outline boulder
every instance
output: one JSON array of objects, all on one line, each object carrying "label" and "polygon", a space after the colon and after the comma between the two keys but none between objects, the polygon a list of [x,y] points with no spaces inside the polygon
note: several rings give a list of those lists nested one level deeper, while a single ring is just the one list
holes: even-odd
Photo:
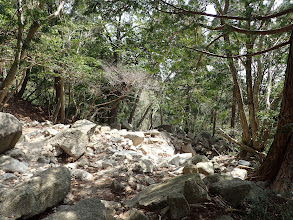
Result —
[{"label": "boulder", "polygon": [[75,129],[80,131],[88,136],[88,137],[90,141],[91,136],[95,133],[95,130],[97,126],[98,125],[94,123],[85,119],[81,120],[79,120],[75,122],[72,126],[72,129]]},{"label": "boulder", "polygon": [[85,151],[88,144],[88,136],[81,131],[76,129],[71,128],[63,131],[59,133],[54,137],[50,139],[49,138],[49,143],[53,146],[59,148],[60,148],[69,155],[73,157],[75,159],[77,159],[84,154]]},{"label": "boulder", "polygon": [[203,179],[203,181],[207,187],[211,186],[212,184],[217,182],[229,180],[231,180],[235,179],[231,176],[224,175],[218,174],[215,174],[207,176]]},{"label": "boulder", "polygon": [[252,188],[252,184],[251,182],[238,179],[232,179],[234,180],[229,180],[217,182],[213,183],[210,187],[210,191],[212,194],[221,195],[232,207],[237,208],[239,207],[241,203],[250,192]]},{"label": "boulder", "polygon": [[204,181],[199,180],[195,181],[193,180],[189,180],[185,182],[184,189],[184,195],[187,201],[191,204],[201,202],[206,202],[211,200],[211,199],[208,194],[208,189],[203,182]]},{"label": "boulder", "polygon": [[125,213],[125,220],[148,220],[149,218],[140,211],[134,208],[131,209]]},{"label": "boulder", "polygon": [[171,195],[168,195],[167,199],[167,203],[169,207],[170,217],[170,219],[175,220],[180,220],[190,214],[190,208],[188,203],[185,198],[183,194],[179,193],[175,193]]},{"label": "boulder", "polygon": [[140,144],[144,141],[144,137],[145,137],[143,132],[128,132],[124,137],[129,139],[132,140],[134,146],[136,146]]},{"label": "boulder", "polygon": [[100,200],[92,198],[88,198],[79,202],[72,206],[63,206],[60,210],[53,214],[43,219],[46,220],[97,220],[106,220],[106,209],[104,205]]},{"label": "boulder", "polygon": [[6,190],[1,192],[0,199],[0,217],[7,217],[14,216],[15,219],[22,217],[24,219],[28,218],[41,213],[47,209],[56,205],[62,201],[70,190],[70,173],[67,168],[63,167],[59,167],[55,168],[50,168],[34,176],[28,181],[22,183],[11,189]]},{"label": "boulder", "polygon": [[13,148],[18,141],[22,134],[22,126],[18,119],[12,115],[7,113],[4,113],[0,112],[0,154],[8,150]]},{"label": "boulder", "polygon": [[184,192],[184,186],[186,181],[191,180],[198,182],[202,182],[200,178],[199,174],[186,174],[180,176],[174,177],[162,183],[150,185],[142,191],[138,193],[135,197],[130,200],[126,202],[126,205],[130,207],[136,207],[143,208],[149,210],[155,210],[163,208],[167,206],[167,197],[175,193],[179,193],[183,194]]}]

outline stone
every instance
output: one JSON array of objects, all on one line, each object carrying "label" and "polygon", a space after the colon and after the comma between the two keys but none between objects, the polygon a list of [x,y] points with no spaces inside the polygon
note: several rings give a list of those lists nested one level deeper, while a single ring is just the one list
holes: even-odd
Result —
[{"label": "stone", "polygon": [[235,179],[231,176],[224,175],[218,174],[214,174],[212,175],[206,176],[203,180],[204,184],[208,187],[209,187],[214,183],[222,181],[231,180]]},{"label": "stone", "polygon": [[252,164],[248,161],[242,160],[240,160],[239,159],[238,164],[244,166],[248,166],[248,167]]},{"label": "stone", "polygon": [[60,210],[53,214],[48,216],[49,217],[44,218],[44,220],[94,220],[106,220],[106,209],[104,205],[100,200],[92,198],[88,198],[79,202],[72,206],[66,206]]},{"label": "stone", "polygon": [[185,153],[181,154],[177,154],[173,156],[174,157],[170,159],[168,163],[177,166],[186,164],[188,161],[188,160],[192,158],[192,153]]},{"label": "stone", "polygon": [[25,173],[28,168],[28,164],[25,162],[20,162],[19,160],[12,158],[8,156],[3,156],[1,157],[0,158],[0,168],[6,172],[12,172]]},{"label": "stone", "polygon": [[183,169],[183,171],[182,169],[183,174],[194,173],[198,173],[198,169],[196,165],[192,164],[186,164]]},{"label": "stone", "polygon": [[134,146],[136,146],[140,144],[144,141],[144,137],[145,137],[143,132],[128,132],[124,137],[129,139],[132,140]]},{"label": "stone", "polygon": [[194,155],[189,161],[190,164],[194,164],[195,165],[200,162],[208,162],[209,160],[206,156],[197,154],[198,155]]},{"label": "stone", "polygon": [[234,180],[229,180],[216,182],[210,185],[210,192],[213,194],[220,195],[224,198],[223,199],[227,201],[232,207],[237,208],[239,207],[241,203],[250,192],[252,188],[252,184],[251,182],[238,179],[232,179]]},{"label": "stone", "polygon": [[211,200],[210,196],[208,194],[208,189],[202,180],[195,180],[197,181],[191,180],[189,180],[185,182],[184,189],[184,195],[187,201],[191,204],[201,202],[206,202]]},{"label": "stone", "polygon": [[115,179],[114,179],[110,187],[111,188],[113,192],[119,193],[124,191],[125,190],[125,186],[121,183],[119,182]]},{"label": "stone", "polygon": [[4,173],[4,174],[0,176],[0,179],[5,180],[17,179],[17,176],[11,173]]},{"label": "stone", "polygon": [[231,216],[227,215],[223,215],[218,217],[214,220],[234,220]]},{"label": "stone", "polygon": [[152,173],[154,169],[154,165],[152,161],[148,159],[141,159],[139,162],[139,164],[141,168],[144,173]]},{"label": "stone", "polygon": [[83,181],[87,180],[91,180],[93,177],[93,175],[84,170],[80,169],[72,169],[71,171],[71,175],[75,177],[75,178]]},{"label": "stone", "polygon": [[84,119],[83,120],[79,120],[75,122],[72,126],[72,129],[75,129],[80,131],[88,136],[89,140],[90,140],[91,137],[95,132],[97,126],[98,125],[88,120]]},{"label": "stone", "polygon": [[196,166],[198,170],[198,172],[203,174],[206,175],[210,175],[214,174],[214,172],[213,163],[211,162],[200,162],[196,164]]},{"label": "stone", "polygon": [[184,217],[188,216],[190,213],[190,207],[183,194],[179,193],[175,193],[171,195],[168,195],[167,199],[167,203],[169,207],[170,213],[170,218],[174,220],[180,220]]},{"label": "stone", "polygon": [[153,184],[147,187],[142,191],[137,194],[130,200],[126,202],[126,205],[130,207],[137,207],[152,211],[153,210],[161,209],[167,206],[167,196],[175,193],[179,193],[183,194],[184,192],[184,188],[185,182],[189,180],[200,181],[200,178],[199,174],[184,174],[186,175],[182,175],[175,177],[171,178],[164,182],[163,183]]},{"label": "stone", "polygon": [[134,208],[131,209],[125,213],[125,220],[147,220],[149,219],[145,214],[138,210]]},{"label": "stone", "polygon": [[130,130],[134,130],[133,126],[127,122],[126,121],[122,121],[121,124],[121,128],[123,129]]},{"label": "stone", "polygon": [[236,167],[231,173],[231,175],[235,178],[239,178],[243,180],[245,180],[247,177],[247,170]]},{"label": "stone", "polygon": [[182,150],[183,152],[188,153],[192,153],[192,156],[195,156],[196,155],[196,151],[195,151],[190,143],[188,144],[183,145]]},{"label": "stone", "polygon": [[84,154],[85,151],[88,144],[88,136],[79,130],[73,129],[67,129],[61,132],[60,132],[54,137],[50,139],[49,138],[49,143],[53,146],[59,148],[60,148],[70,156],[71,156],[75,159],[77,159]]},{"label": "stone", "polygon": [[174,133],[174,129],[175,130],[172,125],[161,125],[157,127],[154,129],[158,129],[160,131],[166,131],[170,133]]},{"label": "stone", "polygon": [[14,147],[18,141],[22,134],[22,126],[18,119],[12,115],[7,113],[4,113],[0,112],[0,154],[3,153],[8,150],[14,148]]},{"label": "stone", "polygon": [[50,128],[48,128],[42,133],[46,136],[54,136],[58,134],[59,133],[56,129]]},{"label": "stone", "polygon": [[70,173],[67,168],[63,167],[59,167],[55,168],[50,168],[34,176],[29,180],[18,185],[11,189],[6,190],[1,192],[0,199],[0,211],[1,215],[5,217],[14,216],[16,219],[21,217],[25,219],[41,213],[47,209],[56,205],[62,201],[70,190]]}]

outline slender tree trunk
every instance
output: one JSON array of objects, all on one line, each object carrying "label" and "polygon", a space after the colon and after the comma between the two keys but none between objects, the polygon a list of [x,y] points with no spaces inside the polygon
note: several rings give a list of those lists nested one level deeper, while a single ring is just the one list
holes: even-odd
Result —
[{"label": "slender tree trunk", "polygon": [[131,113],[128,119],[128,123],[131,124],[136,110],[137,106],[139,102],[140,97],[142,92],[142,88],[139,90],[134,103],[132,109]]},{"label": "slender tree trunk", "polygon": [[121,100],[118,100],[114,105],[112,109],[110,111],[108,115],[108,125],[109,125],[113,124],[116,120],[118,112],[119,107]]},{"label": "slender tree trunk", "polygon": [[32,68],[28,68],[26,71],[26,75],[23,83],[20,90],[17,94],[17,95],[20,99],[23,95],[25,91],[27,84],[29,80],[29,76],[32,70],[30,69]]},{"label": "slender tree trunk", "polygon": [[60,122],[63,123],[65,122],[65,105],[64,88],[64,81],[63,77],[55,77],[55,82],[56,98],[56,105],[59,101],[60,103]]},{"label": "slender tree trunk", "polygon": [[153,103],[149,104],[149,105],[141,118],[136,126],[136,128],[139,128],[147,115],[151,108],[152,104]]},{"label": "slender tree trunk", "polygon": [[233,95],[232,102],[231,117],[231,129],[234,129],[235,127],[235,123],[236,107],[237,102],[236,95],[236,87],[237,86],[233,85]]},{"label": "slender tree trunk", "polygon": [[286,72],[284,87],[283,92],[283,96],[277,129],[275,137],[268,154],[264,162],[259,169],[254,175],[255,178],[259,180],[268,180],[273,181],[273,185],[276,190],[280,192],[285,192],[292,188],[293,180],[293,33],[292,31],[290,41],[290,48]]}]

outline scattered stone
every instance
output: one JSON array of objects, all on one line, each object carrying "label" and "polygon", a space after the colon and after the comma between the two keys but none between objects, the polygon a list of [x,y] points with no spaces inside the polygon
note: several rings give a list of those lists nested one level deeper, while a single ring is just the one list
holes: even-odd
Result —
[{"label": "scattered stone", "polygon": [[196,166],[198,170],[198,172],[203,174],[206,175],[210,175],[214,174],[214,172],[213,163],[211,162],[200,162],[196,164]]},{"label": "scattered stone", "polygon": [[212,175],[206,176],[203,180],[204,184],[208,187],[209,187],[214,183],[222,181],[231,180],[235,179],[231,176],[224,175],[218,174],[214,174]]},{"label": "scattered stone", "polygon": [[42,133],[46,136],[54,136],[58,134],[59,132],[56,130],[52,128],[49,128],[47,129]]},{"label": "scattered stone", "polygon": [[236,167],[231,173],[231,175],[235,178],[239,178],[243,180],[245,180],[247,177],[247,170]]},{"label": "scattered stone", "polygon": [[6,172],[10,172],[12,173],[16,172],[21,173],[25,173],[28,168],[28,164],[25,162],[20,162],[19,160],[12,158],[8,156],[4,156],[0,157],[0,168]]},{"label": "scattered stone", "polygon": [[106,220],[106,209],[104,205],[100,200],[92,198],[88,198],[79,202],[72,206],[66,206],[60,210],[53,214],[43,219],[46,220],[97,220]]},{"label": "scattered stone", "polygon": [[18,119],[12,115],[7,113],[4,113],[0,112],[0,154],[10,149],[11,149],[15,146],[22,134],[22,126]]},{"label": "scattered stone", "polygon": [[88,136],[81,131],[74,129],[67,129],[59,133],[54,137],[50,139],[49,140],[49,141],[52,146],[60,148],[69,155],[73,157],[75,159],[77,159],[84,154],[85,151],[88,144]]},{"label": "scattered stone", "polygon": [[67,168],[63,167],[58,167],[56,168],[50,168],[34,176],[28,181],[22,183],[11,189],[6,190],[1,192],[0,199],[0,211],[1,215],[5,217],[14,216],[15,219],[22,217],[24,218],[28,218],[41,213],[48,208],[56,205],[64,199],[70,189],[70,174]]},{"label": "scattered stone", "polygon": [[208,162],[209,160],[206,156],[197,154],[198,155],[193,156],[189,161],[189,163],[196,165],[197,163],[202,162]]},{"label": "scattered stone", "polygon": [[179,193],[175,193],[167,196],[167,203],[169,207],[171,220],[172,219],[176,220],[180,220],[184,217],[188,216],[190,213],[190,208],[188,203],[185,198],[183,194]]},{"label": "scattered stone", "polygon": [[176,166],[180,166],[185,164],[189,161],[188,160],[192,158],[192,153],[184,153],[182,154],[178,154],[174,155],[172,159],[170,159],[168,163],[171,164],[175,165]]},{"label": "scattered stone", "polygon": [[94,123],[85,119],[81,120],[79,120],[75,122],[72,126],[73,129],[76,129],[87,135],[90,141],[91,136],[95,133],[95,131],[97,126],[98,125]]},{"label": "scattered stone", "polygon": [[132,140],[134,146],[136,146],[140,144],[144,141],[144,133],[142,132],[128,132],[124,137],[129,139]]},{"label": "scattered stone", "polygon": [[134,208],[131,209],[125,213],[125,220],[148,220],[149,218],[144,214],[140,211]]},{"label": "scattered stone", "polygon": [[198,173],[198,169],[196,165],[192,164],[186,164],[183,169],[183,171],[182,169],[183,174],[196,173]]},{"label": "scattered stone", "polygon": [[4,173],[4,174],[0,176],[0,179],[5,180],[17,179],[17,176],[11,173]]},{"label": "scattered stone", "polygon": [[152,161],[148,159],[141,159],[139,162],[139,164],[141,168],[144,173],[152,173],[154,169],[154,165]]},{"label": "scattered stone", "polygon": [[119,182],[115,179],[114,179],[110,187],[111,187],[112,191],[118,193],[123,192],[125,190],[125,186],[121,183]]},{"label": "scattered stone", "polygon": [[93,178],[93,175],[89,173],[88,172],[81,169],[72,169],[71,171],[71,175],[75,177],[75,178],[83,181],[90,180]]},{"label": "scattered stone", "polygon": [[248,166],[248,167],[252,164],[248,161],[242,160],[240,160],[239,159],[238,164],[244,166]]}]

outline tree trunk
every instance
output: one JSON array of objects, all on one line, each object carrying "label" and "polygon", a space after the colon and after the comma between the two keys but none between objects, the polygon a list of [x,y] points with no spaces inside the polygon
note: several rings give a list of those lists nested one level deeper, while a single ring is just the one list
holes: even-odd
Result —
[{"label": "tree trunk", "polygon": [[136,110],[142,91],[142,88],[139,90],[134,103],[132,109],[131,113],[128,120],[128,123],[131,124]]},{"label": "tree trunk", "polygon": [[29,76],[32,70],[33,69],[29,68],[26,70],[26,75],[23,83],[20,90],[17,94],[17,95],[20,99],[23,95],[25,91],[27,84],[29,80]]},{"label": "tree trunk", "polygon": [[287,66],[284,86],[283,93],[283,97],[276,134],[273,142],[270,149],[267,157],[264,162],[259,169],[254,175],[257,180],[268,180],[273,181],[273,185],[276,190],[280,192],[285,192],[289,190],[292,186],[293,180],[293,33],[292,31],[290,41],[290,48]]},{"label": "tree trunk", "polygon": [[17,12],[18,20],[18,31],[17,40],[16,51],[14,61],[5,79],[4,80],[0,89],[0,108],[2,107],[2,103],[5,97],[8,92],[10,86],[13,82],[17,73],[19,67],[20,61],[21,52],[22,48],[22,43],[24,27],[23,21],[22,6],[22,0],[18,0],[18,8]]},{"label": "tree trunk", "polygon": [[137,128],[139,128],[147,115],[150,109],[151,109],[152,103],[150,104],[149,105],[141,118],[138,123],[136,127]]},{"label": "tree trunk", "polygon": [[64,88],[64,81],[63,77],[55,77],[55,82],[56,98],[56,105],[59,101],[60,103],[60,122],[63,123],[65,122],[65,105]]},{"label": "tree trunk", "polygon": [[236,87],[234,84],[233,89],[233,95],[232,102],[231,117],[231,129],[234,129],[235,127],[235,123],[236,107],[237,102],[236,95]]}]

